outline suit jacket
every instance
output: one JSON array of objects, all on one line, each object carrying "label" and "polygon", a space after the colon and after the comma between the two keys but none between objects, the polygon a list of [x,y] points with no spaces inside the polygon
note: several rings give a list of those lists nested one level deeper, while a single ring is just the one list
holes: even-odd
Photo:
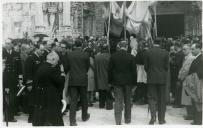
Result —
[{"label": "suit jacket", "polygon": [[88,78],[87,73],[90,65],[90,61],[89,56],[87,52],[81,51],[83,50],[78,48],[68,54],[67,57],[67,72],[68,70],[70,74],[69,79],[69,83],[68,81],[69,86],[87,86],[88,82]]},{"label": "suit jacket", "polygon": [[132,85],[136,83],[136,77],[137,79],[136,72],[136,67],[135,58],[130,54],[123,50],[119,50],[119,51],[113,54],[112,55],[110,59],[109,70],[109,83],[110,83],[116,86],[121,86]]},{"label": "suit jacket", "polygon": [[108,53],[102,53],[100,54],[95,56],[94,65],[95,63],[95,72],[96,86],[97,88],[103,90],[107,90],[109,89],[108,82],[108,70],[109,66],[110,54]]},{"label": "suit jacket", "polygon": [[3,86],[4,88],[17,89],[18,79],[18,75],[22,75],[22,67],[20,55],[19,53],[14,51],[15,50],[11,50],[11,53],[10,53],[5,49],[3,49],[3,52],[2,57],[4,60],[5,68],[3,72]]},{"label": "suit jacket", "polygon": [[42,58],[38,56],[34,53],[30,55],[27,59],[25,63],[25,76],[26,78],[24,79],[28,80],[32,80],[34,83],[35,76],[37,71],[39,67],[43,62]]},{"label": "suit jacket", "polygon": [[159,47],[155,46],[154,48],[149,49],[146,53],[146,55],[144,65],[145,70],[147,74],[147,83],[152,84],[166,84],[167,75],[168,65],[169,58],[168,56],[168,52],[166,50],[162,49]]},{"label": "suit jacket", "polygon": [[194,60],[191,65],[189,72],[189,75],[193,73],[197,73],[197,74],[199,78],[199,79],[203,79],[203,57],[202,53],[195,59]]}]

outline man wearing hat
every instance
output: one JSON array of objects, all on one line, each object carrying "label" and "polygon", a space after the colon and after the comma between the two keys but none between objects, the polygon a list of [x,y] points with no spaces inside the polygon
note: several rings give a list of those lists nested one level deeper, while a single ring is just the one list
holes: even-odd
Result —
[{"label": "man wearing hat", "polygon": [[111,56],[109,64],[109,83],[113,85],[114,89],[115,99],[114,110],[116,125],[121,125],[122,113],[123,107],[123,103],[124,105],[124,113],[125,123],[131,123],[131,93],[132,85],[134,85],[136,81],[136,65],[134,57],[131,54],[127,53],[128,45],[126,41],[122,41],[118,43],[118,51]]},{"label": "man wearing hat", "polygon": [[147,51],[146,50],[146,54],[144,62],[144,67],[147,74],[148,93],[148,99],[149,107],[151,114],[151,119],[149,123],[150,124],[154,124],[156,120],[156,111],[158,110],[158,116],[159,124],[164,124],[165,122],[166,101],[166,82],[168,66],[169,57],[168,56],[168,52],[163,49],[160,48],[160,45],[161,41],[159,40],[155,40],[154,45],[155,46]]},{"label": "man wearing hat", "polygon": [[5,101],[4,104],[4,109],[7,114],[6,116],[7,116],[5,120],[9,122],[15,122],[17,121],[14,117],[15,114],[17,114],[17,104],[16,100],[17,100],[16,94],[17,96],[18,86],[17,88],[18,83],[22,83],[22,67],[20,58],[20,54],[18,52],[14,51],[12,42],[10,41],[12,40],[6,40],[6,45],[4,50],[3,48],[3,57],[4,67],[5,65],[3,72],[3,90],[4,98],[5,100],[5,95],[8,94],[7,106],[5,109]]}]

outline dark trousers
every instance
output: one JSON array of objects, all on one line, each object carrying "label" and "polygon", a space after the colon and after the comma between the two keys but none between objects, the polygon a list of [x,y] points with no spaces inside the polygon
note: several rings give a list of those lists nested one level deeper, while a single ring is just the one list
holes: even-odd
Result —
[{"label": "dark trousers", "polygon": [[188,105],[186,106],[187,116],[193,118],[194,116],[194,110],[192,106],[193,105]]},{"label": "dark trousers", "polygon": [[[5,113],[4,113],[6,117],[4,118],[9,121],[10,120],[14,119],[14,115],[17,113],[17,109],[19,106],[17,101],[17,97],[16,95],[18,91],[17,85],[18,83],[18,77],[16,73],[14,72],[3,72],[3,86],[4,96],[3,94],[4,101],[3,106],[4,104],[3,108]],[[9,93],[7,95],[4,89],[7,88],[9,89]]]},{"label": "dark trousers", "polygon": [[175,94],[175,98],[174,105],[177,106],[181,106],[181,102],[182,92],[182,86],[181,85],[182,83],[178,81],[176,84]]},{"label": "dark trousers", "polygon": [[100,108],[104,108],[106,106],[107,111],[109,109],[113,109],[113,98],[110,90],[99,90],[99,106]]},{"label": "dark trousers", "polygon": [[124,86],[114,86],[114,92],[115,98],[114,111],[116,124],[121,124],[122,115],[123,105],[123,101],[124,103],[124,118],[126,123],[130,123],[131,121],[131,86],[126,85]]},{"label": "dark trousers", "polygon": [[147,85],[144,83],[138,83],[137,86],[136,90],[134,91],[133,98],[133,102],[141,102],[146,103],[147,101]]},{"label": "dark trousers", "polygon": [[192,101],[192,106],[194,110],[194,114],[193,121],[196,125],[202,125],[202,110],[200,111],[197,110],[195,101],[193,99]]},{"label": "dark trousers", "polygon": [[14,119],[14,116],[16,112],[16,92],[12,90],[10,90],[9,94],[5,94],[4,92],[3,108],[6,122],[7,121],[9,121]]},{"label": "dark trousers", "polygon": [[88,105],[87,92],[87,87],[79,86],[71,86],[69,87],[70,101],[70,123],[76,123],[76,112],[78,101],[79,96],[80,98],[80,100],[82,108],[82,119],[85,119],[87,117],[88,113],[87,114],[88,109]]},{"label": "dark trousers", "polygon": [[160,121],[164,121],[165,119],[166,103],[166,89],[165,85],[155,84],[151,84],[149,85],[148,86],[148,99],[149,107],[151,114],[151,118],[156,118],[156,112],[158,109],[158,120]]}]

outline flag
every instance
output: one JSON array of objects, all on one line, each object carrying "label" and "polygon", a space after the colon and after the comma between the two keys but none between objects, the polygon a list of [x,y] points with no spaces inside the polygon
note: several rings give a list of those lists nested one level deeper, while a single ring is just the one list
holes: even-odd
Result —
[{"label": "flag", "polygon": [[110,3],[111,9],[111,13],[110,28],[110,34],[117,37],[120,37],[121,33],[123,30],[123,22],[124,20],[123,21],[124,16],[123,18],[124,5],[122,1],[121,6],[121,8],[117,2],[112,2]]},{"label": "flag", "polygon": [[150,37],[151,37],[150,31],[152,18],[151,15],[151,11],[150,13],[149,7],[154,5],[154,2],[152,1],[133,1],[125,11],[127,17],[126,30],[128,30],[132,35],[132,33],[137,34],[141,32],[142,33],[141,35],[146,39]]}]

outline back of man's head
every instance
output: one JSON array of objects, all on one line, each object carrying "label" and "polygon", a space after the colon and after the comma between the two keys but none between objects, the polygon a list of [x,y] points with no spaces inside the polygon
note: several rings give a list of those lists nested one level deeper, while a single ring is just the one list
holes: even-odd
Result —
[{"label": "back of man's head", "polygon": [[80,39],[76,39],[78,40],[75,40],[75,47],[81,47],[82,45],[82,41]]},{"label": "back of man's head", "polygon": [[156,38],[154,41],[155,46],[156,45],[160,45],[161,43],[161,39],[160,38]]},{"label": "back of man's head", "polygon": [[123,40],[122,42],[121,40],[118,44],[118,48],[123,49],[127,49],[128,44],[127,41]]}]

